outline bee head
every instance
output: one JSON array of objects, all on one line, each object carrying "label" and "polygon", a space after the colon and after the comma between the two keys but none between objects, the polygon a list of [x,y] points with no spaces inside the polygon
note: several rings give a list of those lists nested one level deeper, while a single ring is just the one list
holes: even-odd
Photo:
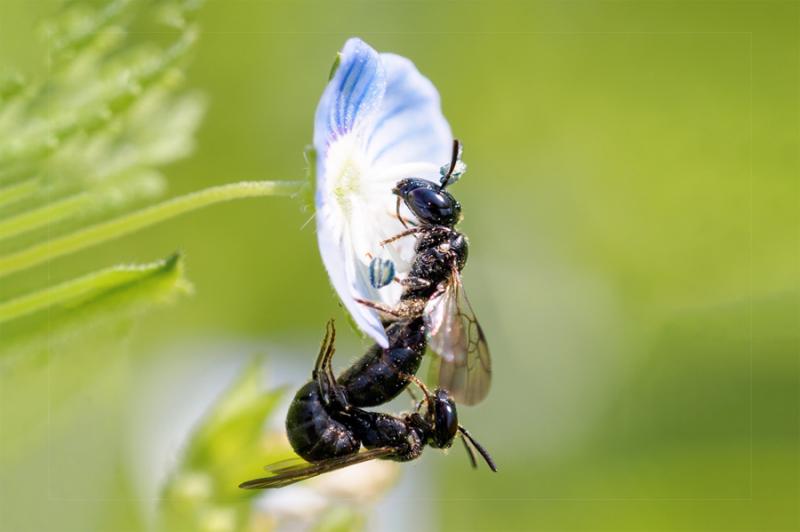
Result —
[{"label": "bee head", "polygon": [[461,205],[450,193],[445,190],[449,185],[457,181],[466,169],[466,165],[460,160],[461,156],[462,146],[458,140],[454,138],[451,160],[449,164],[445,165],[440,169],[441,179],[438,185],[427,180],[416,178],[409,178],[401,180],[393,189],[393,193],[398,196],[398,218],[400,201],[404,201],[407,207],[412,211],[422,225],[437,225],[453,227],[461,220]]},{"label": "bee head", "polygon": [[456,406],[454,401],[448,392],[443,389],[437,389],[434,392],[428,407],[428,421],[432,427],[432,432],[430,436],[430,446],[438,448],[449,448],[452,444],[459,429]]},{"label": "bee head", "polygon": [[441,225],[453,227],[461,220],[461,207],[459,202],[448,192],[439,185],[423,179],[413,178],[408,178],[400,181],[393,189],[393,193],[399,197],[416,217],[422,225]]}]

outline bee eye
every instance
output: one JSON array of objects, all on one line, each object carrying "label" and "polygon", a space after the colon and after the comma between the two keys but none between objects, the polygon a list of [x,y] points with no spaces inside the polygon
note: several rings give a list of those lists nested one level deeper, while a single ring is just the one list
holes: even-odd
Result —
[{"label": "bee eye", "polygon": [[447,192],[425,187],[413,189],[406,194],[405,200],[408,207],[423,223],[452,226],[457,222],[460,214],[460,206],[456,200]]},{"label": "bee eye", "polygon": [[434,435],[433,433],[434,446],[441,448],[447,448],[451,446],[458,429],[458,422],[455,403],[449,395],[443,390],[438,390],[434,399]]}]

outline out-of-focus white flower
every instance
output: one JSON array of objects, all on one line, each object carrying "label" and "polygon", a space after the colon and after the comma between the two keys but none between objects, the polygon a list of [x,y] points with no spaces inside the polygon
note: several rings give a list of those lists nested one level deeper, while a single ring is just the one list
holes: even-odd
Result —
[{"label": "out-of-focus white flower", "polygon": [[317,518],[330,504],[328,498],[306,486],[298,485],[286,487],[266,493],[258,499],[257,506],[258,511],[273,518],[275,522],[292,521],[303,521],[310,522]]},{"label": "out-of-focus white flower", "polygon": [[408,59],[392,54],[379,54],[360,39],[349,39],[340,53],[339,65],[322,95],[315,116],[314,146],[317,153],[316,216],[318,240],[321,255],[336,291],[359,327],[385,348],[389,343],[377,312],[356,302],[356,298],[379,301],[392,305],[400,299],[401,287],[395,282],[377,290],[370,282],[369,264],[373,257],[393,261],[398,275],[407,274],[413,254],[414,239],[401,239],[382,248],[380,242],[402,231],[404,227],[397,218],[392,187],[402,178],[417,177],[439,182],[441,165],[450,160],[452,144],[450,127],[442,114],[437,90]]},{"label": "out-of-focus white flower", "polygon": [[334,510],[347,510],[365,516],[375,503],[395,485],[399,476],[400,465],[394,461],[374,460],[327,473],[304,483],[284,487],[278,490],[267,490],[257,501],[253,518],[262,524],[254,529],[308,530],[305,525],[324,519]]},{"label": "out-of-focus white flower", "polygon": [[347,467],[316,478],[311,481],[311,485],[319,492],[329,496],[345,498],[362,503],[373,502],[383,496],[391,487],[395,485],[399,477],[400,467],[398,463],[384,460],[373,460],[368,462]]}]

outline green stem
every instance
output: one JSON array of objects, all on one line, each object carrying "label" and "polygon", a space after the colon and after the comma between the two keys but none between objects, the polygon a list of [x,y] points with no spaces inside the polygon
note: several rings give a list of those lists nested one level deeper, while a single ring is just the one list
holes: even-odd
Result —
[{"label": "green stem", "polygon": [[0,188],[0,207],[20,200],[34,193],[38,186],[38,179],[34,178],[15,184]]},{"label": "green stem", "polygon": [[156,205],[107,221],[96,224],[80,230],[4,256],[0,256],[0,277],[4,277],[16,271],[114,239],[179,215],[214,204],[236,199],[266,196],[289,196],[297,194],[306,183],[302,181],[258,181],[254,182],[243,182],[209,188],[172,199]]},{"label": "green stem", "polygon": [[33,230],[46,225],[61,221],[81,211],[83,207],[90,203],[91,194],[84,192],[61,199],[41,207],[12,217],[5,220],[0,221],[0,240]]}]

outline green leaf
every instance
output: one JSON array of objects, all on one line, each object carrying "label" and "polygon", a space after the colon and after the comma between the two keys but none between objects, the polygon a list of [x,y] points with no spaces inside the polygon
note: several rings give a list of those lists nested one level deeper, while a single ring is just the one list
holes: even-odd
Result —
[{"label": "green leaf", "polygon": [[[264,464],[266,459],[261,448],[263,424],[285,392],[281,389],[268,392],[263,392],[261,365],[259,360],[255,359],[243,372],[240,377],[217,403],[195,432],[186,450],[183,468],[190,470],[206,469],[211,471],[218,485],[218,491],[233,494],[239,493],[238,484]],[[283,459],[293,455],[287,445],[274,452]]]},{"label": "green leaf", "polygon": [[329,81],[333,78],[339,67],[341,63],[342,56],[341,52],[337,52],[336,56],[330,70],[328,78]]},{"label": "green leaf", "polygon": [[[1,351],[29,350],[44,342],[52,345],[65,338],[72,338],[91,329],[93,325],[114,320],[119,320],[136,313],[153,304],[170,302],[177,296],[191,291],[191,286],[184,277],[182,257],[177,254],[163,260],[144,265],[122,265],[97,272],[16,298],[0,304],[0,333],[4,339]],[[36,334],[43,327],[47,328],[46,335]]]},{"label": "green leaf", "polygon": [[197,427],[184,451],[178,469],[173,473],[165,486],[160,510],[165,529],[205,529],[210,515],[230,514],[240,521],[249,513],[249,507],[244,504],[259,493],[238,489],[239,482],[258,474],[264,464],[294,456],[287,442],[282,439],[268,449],[264,449],[263,426],[284,394],[283,389],[263,391],[260,357],[256,357],[229,389],[223,394]]},{"label": "green leaf", "polygon": [[98,299],[112,292],[131,289],[138,284],[145,283],[155,277],[161,276],[180,269],[180,256],[176,254],[164,260],[142,265],[120,265],[103,270],[10,300],[0,304],[0,323],[12,320],[47,309],[58,307],[66,309],[74,309]]}]

